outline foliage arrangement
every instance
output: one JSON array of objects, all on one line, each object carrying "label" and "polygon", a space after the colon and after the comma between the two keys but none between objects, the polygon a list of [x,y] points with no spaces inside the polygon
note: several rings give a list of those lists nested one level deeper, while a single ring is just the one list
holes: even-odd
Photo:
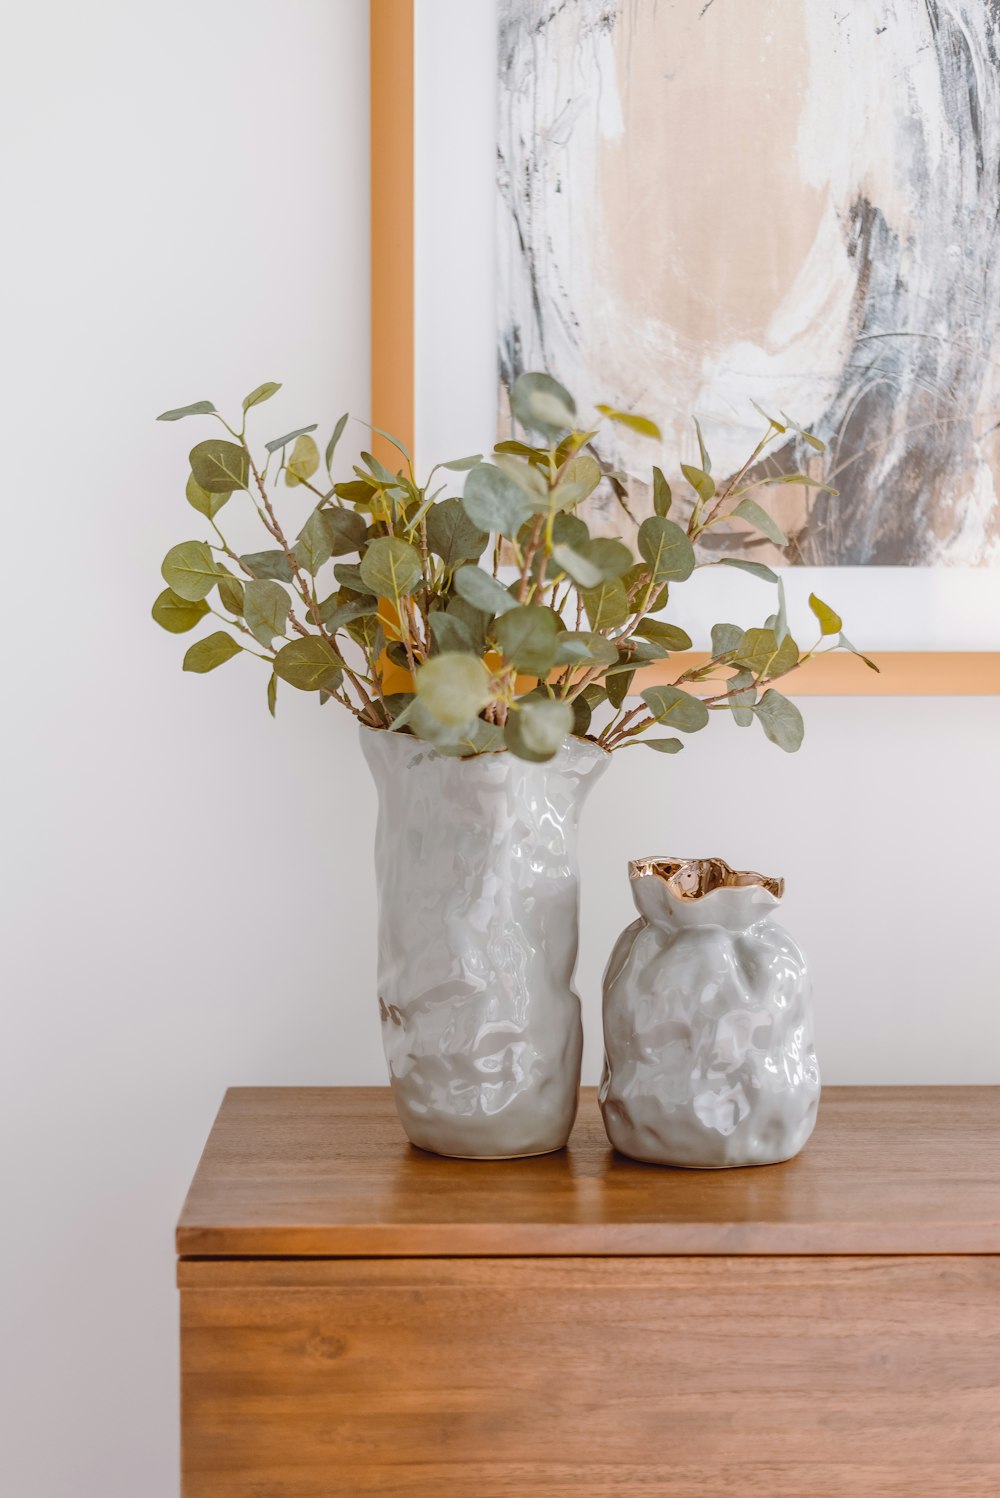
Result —
[{"label": "foliage arrangement", "polygon": [[[274,715],[279,682],[339,703],[370,728],[413,733],[445,754],[466,756],[505,749],[532,762],[551,759],[569,733],[590,738],[611,751],[640,744],[671,755],[716,712],[729,713],[741,727],[757,721],[770,741],[791,752],[803,741],[802,715],[772,684],[824,650],[851,647],[832,608],[811,594],[819,639],[803,652],[790,634],[778,574],[760,562],[698,554],[699,539],[737,517],[779,546],[787,538],[752,493],[773,482],[825,486],[805,472],[770,475],[760,465],[767,448],[791,429],[804,449],[824,450],[814,435],[760,412],[768,428],[743,467],[717,488],[698,423],[699,465],[680,465],[692,498],[675,510],[671,487],[660,468],[652,469],[653,513],[638,526],[638,558],[622,540],[592,536],[576,509],[604,483],[626,507],[622,477],[601,460],[596,443],[606,421],[658,439],[658,429],[648,418],[602,406],[583,424],[568,392],[546,374],[524,374],[511,391],[512,415],[532,440],[498,442],[489,462],[476,455],[437,465],[420,484],[405,446],[380,431],[400,455],[395,473],[366,451],[348,479],[334,479],[334,460],[348,417],[338,420],[321,461],[313,424],[266,442],[256,458],[246,437],[248,415],[281,388],[270,381],[247,395],[238,429],[206,401],[162,413],[162,422],[203,415],[221,423],[228,436],[209,437],[192,448],[186,498],[213,535],[173,545],[161,565],[166,587],[153,604],[153,618],[171,633],[187,632],[210,614],[224,623],[186,651],[184,670],[207,673],[242,652],[263,659],[268,667],[267,702]],[[692,647],[687,633],[663,618],[673,588],[704,566],[738,568],[777,586],[777,608],[758,628],[716,623],[708,664],[682,670],[671,684],[648,686],[633,706],[627,700],[636,669]],[[235,494],[246,495],[270,540],[268,550],[240,554],[226,541],[219,514]],[[310,513],[292,538],[278,519],[273,496],[280,482],[309,494]],[[449,493],[457,474],[464,474],[464,493]],[[709,682],[708,695],[687,688]]]}]

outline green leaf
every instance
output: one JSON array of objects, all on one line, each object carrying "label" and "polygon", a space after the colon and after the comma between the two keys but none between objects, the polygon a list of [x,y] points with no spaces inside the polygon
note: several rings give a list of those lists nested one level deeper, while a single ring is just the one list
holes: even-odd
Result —
[{"label": "green leaf", "polygon": [[354,592],[374,599],[376,595],[367,585],[361,573],[360,567],[355,564],[335,563],[334,568],[334,576],[341,586]]},{"label": "green leaf", "polygon": [[230,493],[234,490],[248,488],[249,462],[247,452],[237,444],[217,438],[212,438],[196,445],[189,455],[192,474],[200,488],[209,493]]},{"label": "green leaf", "polygon": [[327,527],[323,516],[317,507],[311,512],[300,532],[293,549],[293,553],[298,566],[314,578],[320,569],[330,558],[332,553],[330,532]]},{"label": "green leaf", "polygon": [[325,507],[318,510],[326,532],[331,556],[335,557],[359,552],[367,538],[367,527],[363,517],[356,511],[333,507]]},{"label": "green leaf", "polygon": [[605,683],[609,702],[616,710],[620,709],[631,688],[635,674],[634,670],[628,669],[607,675]]},{"label": "green leaf", "polygon": [[379,537],[370,543],[360,563],[360,575],[367,589],[376,595],[388,598],[397,604],[401,597],[411,593],[421,580],[422,572],[420,555],[415,547],[397,537]]},{"label": "green leaf", "polygon": [[550,609],[534,605],[520,605],[511,609],[496,620],[493,631],[497,644],[507,662],[529,674],[544,678],[554,663],[558,626],[556,618]]},{"label": "green leaf", "polygon": [[515,420],[525,427],[551,436],[575,428],[576,408],[572,398],[562,385],[545,373],[524,373],[515,380],[510,395],[511,412]]},{"label": "green leaf", "polygon": [[223,567],[219,566],[218,588],[220,600],[224,608],[237,617],[242,615],[244,606],[244,592],[242,584]]},{"label": "green leaf", "polygon": [[192,472],[188,478],[186,488],[186,497],[189,504],[199,513],[207,518],[212,519],[228,501],[231,496],[231,490],[218,493],[211,493],[201,488]]},{"label": "green leaf", "polygon": [[180,543],[169,550],[161,566],[161,573],[168,586],[182,599],[192,602],[205,598],[217,581],[218,569],[208,545],[201,541],[193,540]]},{"label": "green leaf", "polygon": [[729,705],[734,719],[738,726],[743,727],[752,725],[754,716],[753,709],[756,704],[756,690],[752,673],[744,670],[732,674],[727,683],[727,691],[737,694],[729,698]]},{"label": "green leaf", "polygon": [[266,649],[270,649],[275,636],[283,636],[291,607],[291,601],[286,591],[278,582],[267,580],[246,582],[244,593],[244,620],[256,640]]},{"label": "green leaf", "polygon": [[542,473],[527,460],[510,454],[495,452],[493,461],[496,467],[515,483],[531,500],[533,510],[547,510],[549,506],[548,493],[548,486]]},{"label": "green leaf", "polygon": [[317,635],[292,640],[279,649],[274,659],[274,671],[280,678],[296,688],[306,691],[327,690],[337,690],[342,680],[341,661],[326,641]]},{"label": "green leaf", "polygon": [[327,445],[325,453],[325,465],[332,482],[332,464],[337,446],[346,426],[349,413],[344,413],[338,420],[334,428],[333,433]]},{"label": "green leaf", "polygon": [[552,556],[558,568],[565,573],[580,587],[591,588],[602,582],[603,574],[601,568],[590,561],[584,556],[566,544],[556,544],[552,551]]},{"label": "green leaf", "polygon": [[297,438],[291,454],[287,461],[285,472],[285,482],[287,487],[294,487],[309,480],[318,469],[320,461],[319,449],[314,439],[309,434],[302,434]]},{"label": "green leaf", "polygon": [[443,610],[439,609],[430,614],[429,624],[432,637],[439,653],[461,653],[478,654],[470,631],[462,620]]},{"label": "green leaf", "polygon": [[445,607],[447,615],[460,621],[468,633],[471,640],[474,653],[482,655],[486,648],[486,640],[490,617],[466,602],[463,598],[456,596],[450,599]]},{"label": "green leaf", "polygon": [[267,687],[267,705],[272,718],[276,717],[277,682],[278,678],[272,670]]},{"label": "green leaf", "polygon": [[600,574],[600,581],[607,581],[623,577],[633,565],[634,559],[628,547],[617,539],[601,537],[589,540],[580,546],[580,553],[588,563],[597,568]]},{"label": "green leaf", "polygon": [[439,739],[435,745],[438,753],[451,757],[466,757],[502,751],[505,747],[503,730],[497,725],[488,723],[476,716],[461,729],[451,731],[451,735],[446,740]]},{"label": "green leaf", "polygon": [[662,434],[659,427],[652,421],[647,418],[627,412],[622,411],[603,404],[597,404],[596,409],[600,414],[613,422],[647,437],[662,440]]},{"label": "green leaf", "polygon": [[803,742],[804,726],[801,713],[789,700],[773,689],[766,690],[754,710],[767,738],[787,752],[795,752]]},{"label": "green leaf", "polygon": [[658,641],[648,641],[635,638],[634,632],[631,637],[623,643],[622,649],[623,653],[622,658],[631,664],[660,660],[667,658],[670,654],[669,650]]},{"label": "green leaf", "polygon": [[754,408],[775,430],[778,434],[782,434],[786,431],[786,427],[768,414],[755,400],[751,399],[750,403]]},{"label": "green leaf", "polygon": [[646,618],[641,621],[634,630],[634,634],[660,644],[669,652],[686,651],[692,649],[692,640],[686,632],[678,627],[668,623]]},{"label": "green leaf", "polygon": [[189,601],[177,594],[168,586],[157,597],[152,607],[152,618],[164,629],[172,633],[183,633],[194,627],[203,616],[209,612],[209,606],[202,600]]},{"label": "green leaf", "polygon": [[213,403],[202,400],[180,408],[171,409],[160,414],[155,420],[173,422],[191,415],[198,415],[217,414]]},{"label": "green leaf", "polygon": [[683,732],[693,732],[704,728],[709,720],[709,711],[701,700],[674,685],[650,687],[641,693],[642,699],[657,722],[669,722],[671,726]]},{"label": "green leaf", "polygon": [[334,485],[334,492],[338,498],[363,507],[370,507],[371,500],[376,491],[373,485],[366,481],[352,481]]},{"label": "green leaf", "polygon": [[664,517],[668,514],[672,501],[672,493],[671,488],[662,471],[659,467],[653,466],[653,506],[655,515]]},{"label": "green leaf", "polygon": [[421,702],[438,722],[446,726],[458,727],[470,722],[491,699],[490,676],[482,661],[466,653],[448,652],[431,658],[418,668],[415,680],[416,692]]},{"label": "green leaf", "polygon": [[711,470],[711,461],[704,442],[701,427],[697,418],[693,418],[699,449],[701,470],[706,474],[710,474]]},{"label": "green leaf", "polygon": [[514,704],[507,718],[504,734],[506,745],[517,757],[533,762],[545,762],[554,757],[573,728],[574,715],[571,706],[564,701],[543,697],[524,697]]},{"label": "green leaf", "polygon": [[741,518],[756,528],[776,544],[783,546],[787,544],[787,537],[770,515],[759,504],[748,498],[744,498],[730,514]]},{"label": "green leaf", "polygon": [[691,542],[682,528],[668,519],[655,515],[644,520],[638,530],[638,548],[649,569],[652,580],[657,585],[670,580],[683,581],[690,577],[695,567],[695,556]]},{"label": "green leaf", "polygon": [[189,672],[202,673],[209,672],[241,652],[242,647],[228,634],[223,631],[218,631],[190,646],[184,657],[182,669]]},{"label": "green leaf", "polygon": [[841,631],[839,638],[839,645],[858,657],[871,669],[880,674],[880,669],[875,662],[856,649]]},{"label": "green leaf", "polygon": [[691,465],[681,464],[681,471],[688,482],[695,490],[700,500],[704,503],[708,503],[714,496],[716,492],[716,487],[712,478],[704,469]]},{"label": "green leaf", "polygon": [[483,460],[481,454],[476,454],[466,457],[449,461],[438,466],[446,470],[459,472],[466,471],[476,466]]},{"label": "green leaf", "polygon": [[731,653],[738,649],[743,638],[744,632],[740,626],[728,623],[716,623],[711,630],[711,652],[713,657]]},{"label": "green leaf", "polygon": [[768,485],[798,485],[813,488],[836,496],[840,493],[836,488],[816,480],[804,473],[792,473],[766,477],[758,482]]},{"label": "green leaf", "polygon": [[480,530],[495,531],[509,538],[515,537],[519,528],[534,511],[534,501],[520,489],[518,485],[493,464],[481,463],[471,470],[466,481],[462,502],[468,517]]},{"label": "green leaf", "polygon": [[717,562],[706,565],[724,565],[744,571],[762,580],[772,583],[778,583],[778,575],[769,567],[760,563],[733,558],[722,558]]},{"label": "green leaf", "polygon": [[266,449],[270,454],[283,448],[290,442],[304,435],[311,433],[317,429],[317,422],[290,432],[279,438],[271,440],[265,444]]},{"label": "green leaf", "polygon": [[614,578],[601,584],[593,589],[582,591],[581,596],[587,616],[593,630],[602,631],[622,625],[627,621],[630,612],[626,590],[621,578]]},{"label": "green leaf", "polygon": [[811,609],[819,621],[822,636],[826,636],[840,633],[842,629],[842,621],[840,617],[832,608],[817,597],[814,593],[810,593],[808,601]]},{"label": "green leaf", "polygon": [[477,561],[488,545],[489,535],[469,517],[461,499],[453,497],[434,503],[428,513],[426,519],[427,544],[430,551],[440,557],[448,568],[453,568],[463,561]]},{"label": "green leaf", "polygon": [[245,413],[255,406],[264,402],[272,397],[281,387],[280,382],[265,382],[257,387],[243,399],[242,408]]},{"label": "green leaf", "polygon": [[564,503],[567,492],[570,488],[578,496],[572,503],[579,503],[593,493],[602,481],[603,475],[599,462],[589,453],[579,453],[565,464],[560,484],[555,493],[563,496],[559,502],[563,509],[569,508]]},{"label": "green leaf", "polygon": [[269,550],[256,553],[243,554],[240,558],[242,564],[254,578],[260,579],[265,578],[273,579],[292,584],[294,576],[290,562],[283,550]]},{"label": "green leaf", "polygon": [[489,616],[500,616],[515,608],[516,604],[507,589],[491,575],[473,564],[465,564],[455,572],[453,582],[457,595],[481,612]]},{"label": "green leaf", "polygon": [[[554,516],[552,530],[554,544],[567,545],[582,555],[581,549],[590,539],[588,527],[580,517],[571,513],[561,512]],[[526,528],[530,535],[530,526]]]},{"label": "green leaf", "polygon": [[322,622],[331,633],[358,619],[376,615],[378,606],[377,600],[369,595],[360,596],[351,594],[349,590],[343,590],[332,594],[319,606],[319,612]]},{"label": "green leaf", "polygon": [[592,718],[592,708],[584,694],[580,694],[569,704],[572,708],[573,720],[571,732],[578,737],[583,737],[588,733]]},{"label": "green leaf", "polygon": [[611,665],[618,659],[617,645],[601,634],[589,632],[564,631],[558,633],[555,648],[554,665],[573,664],[589,665],[604,664]]},{"label": "green leaf", "polygon": [[682,750],[684,746],[682,740],[675,738],[656,738],[634,737],[615,747],[622,748],[637,746],[644,746],[661,753],[674,754]]},{"label": "green leaf", "polygon": [[773,629],[757,628],[745,631],[734,653],[735,662],[751,671],[756,678],[761,679],[767,676],[775,676],[791,669],[797,664],[799,657],[798,646],[789,634],[779,644]]}]

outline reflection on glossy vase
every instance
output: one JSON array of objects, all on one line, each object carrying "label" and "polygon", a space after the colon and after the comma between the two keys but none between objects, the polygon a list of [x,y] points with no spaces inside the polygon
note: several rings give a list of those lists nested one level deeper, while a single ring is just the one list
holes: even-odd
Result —
[{"label": "reflection on glossy vase", "polygon": [[605,1064],[599,1098],[607,1132],[616,1149],[639,1160],[698,1169],[777,1163],[799,1153],[814,1128],[821,1083],[814,1049],[810,985],[803,953],[771,916],[783,893],[783,881],[730,869],[721,859],[647,858],[629,864],[632,894],[640,917],[621,933],[604,977]]},{"label": "reflection on glossy vase", "polygon": [[361,729],[362,747],[379,791],[376,860],[379,912],[378,978],[383,1037],[395,1104],[411,1142],[439,1154],[492,1159],[542,1153],[564,1146],[576,1114],[582,1049],[580,1002],[572,986],[578,939],[577,827],[582,802],[610,759],[606,752],[583,740],[569,739],[552,762],[533,765],[506,752],[463,759],[444,757],[410,735]]}]

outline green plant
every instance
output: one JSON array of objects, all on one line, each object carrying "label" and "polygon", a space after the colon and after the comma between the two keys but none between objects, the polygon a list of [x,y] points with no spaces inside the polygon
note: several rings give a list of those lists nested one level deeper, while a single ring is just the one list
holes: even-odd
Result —
[{"label": "green plant", "polygon": [[[765,451],[793,425],[764,415],[768,429],[742,468],[717,488],[697,421],[700,464],[680,467],[693,496],[683,524],[672,518],[672,489],[659,467],[652,472],[653,514],[637,527],[638,558],[620,539],[593,538],[576,509],[603,483],[626,505],[621,477],[600,460],[595,444],[602,422],[615,422],[654,438],[660,433],[649,419],[600,405],[594,422],[580,425],[571,395],[546,374],[525,374],[510,394],[513,417],[535,441],[500,441],[489,463],[478,455],[438,464],[420,485],[405,447],[383,433],[402,460],[394,472],[366,451],[348,480],[334,481],[333,463],[348,417],[339,418],[321,461],[311,425],[264,443],[265,459],[256,460],[246,437],[247,415],[281,388],[269,381],[246,397],[238,430],[207,401],[163,413],[159,421],[203,414],[221,423],[229,435],[200,441],[191,451],[186,499],[211,527],[211,539],[183,541],[169,550],[161,568],[167,586],[153,605],[153,618],[171,633],[186,632],[211,613],[226,625],[189,647],[183,669],[206,673],[242,652],[264,659],[268,667],[267,701],[274,714],[279,681],[339,703],[369,727],[414,733],[448,755],[470,755],[504,749],[534,762],[551,758],[568,733],[591,737],[610,751],[641,743],[668,755],[683,747],[671,730],[687,734],[704,728],[713,712],[727,712],[743,727],[757,720],[768,738],[789,752],[800,747],[803,729],[800,711],[772,685],[822,650],[851,647],[832,608],[811,595],[820,638],[803,653],[789,632],[780,578],[760,562],[697,554],[698,541],[735,517],[780,546],[786,537],[751,494],[770,483],[823,484],[805,472],[770,474],[759,469]],[[739,568],[778,586],[778,607],[759,627],[715,624],[709,663],[680,671],[673,683],[646,687],[633,707],[626,701],[637,669],[692,647],[685,632],[662,618],[672,588],[705,566]],[[236,492],[247,495],[272,543],[268,550],[239,554],[224,537],[218,515]],[[285,487],[307,491],[311,509],[292,540],[275,513],[273,487],[283,476]],[[800,442],[821,454],[822,443],[795,427]],[[465,473],[463,495],[449,493],[453,475]]]}]

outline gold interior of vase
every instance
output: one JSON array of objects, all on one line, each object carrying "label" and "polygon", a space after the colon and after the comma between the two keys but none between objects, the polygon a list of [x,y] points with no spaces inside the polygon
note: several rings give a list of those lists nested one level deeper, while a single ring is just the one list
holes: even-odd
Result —
[{"label": "gold interior of vase", "polygon": [[780,900],[784,892],[784,880],[755,872],[734,870],[721,858],[689,859],[652,857],[630,861],[629,867],[630,879],[652,876],[662,878],[675,898],[690,901],[699,899],[717,889],[761,887]]}]

